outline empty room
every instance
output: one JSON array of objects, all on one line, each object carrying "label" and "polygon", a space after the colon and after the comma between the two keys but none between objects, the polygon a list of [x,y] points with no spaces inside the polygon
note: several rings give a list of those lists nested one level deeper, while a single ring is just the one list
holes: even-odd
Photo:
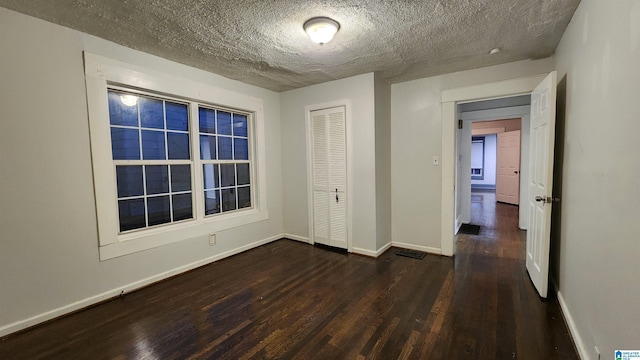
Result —
[{"label": "empty room", "polygon": [[154,1],[0,0],[0,359],[632,359],[640,357],[640,141],[640,108],[634,106],[640,95],[640,2],[632,0],[304,1],[158,0]]}]

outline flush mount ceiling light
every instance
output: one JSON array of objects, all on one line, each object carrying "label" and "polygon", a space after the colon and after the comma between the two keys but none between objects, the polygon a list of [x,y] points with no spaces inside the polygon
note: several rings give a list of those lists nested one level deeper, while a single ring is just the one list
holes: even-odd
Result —
[{"label": "flush mount ceiling light", "polygon": [[137,96],[124,94],[122,95],[120,95],[120,99],[123,104],[127,106],[133,106],[137,104],[137,100],[138,100]]},{"label": "flush mount ceiling light", "polygon": [[331,41],[335,34],[340,28],[340,24],[332,19],[325,17],[315,17],[308,20],[304,23],[303,27],[305,31],[309,36],[312,41],[321,45]]}]

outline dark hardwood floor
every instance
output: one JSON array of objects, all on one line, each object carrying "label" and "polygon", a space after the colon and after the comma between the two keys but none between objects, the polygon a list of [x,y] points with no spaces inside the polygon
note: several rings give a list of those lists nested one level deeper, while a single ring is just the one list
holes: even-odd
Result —
[{"label": "dark hardwood floor", "polygon": [[556,299],[540,300],[529,280],[524,265],[524,233],[517,229],[517,206],[497,204],[490,193],[475,194],[472,200],[473,222],[482,226],[479,236],[459,235],[455,259],[428,254],[422,261],[396,256],[394,247],[376,259],[337,253],[289,240],[281,240],[217,262],[102,304],[7,337],[0,339],[0,359],[428,359],[577,359]]}]

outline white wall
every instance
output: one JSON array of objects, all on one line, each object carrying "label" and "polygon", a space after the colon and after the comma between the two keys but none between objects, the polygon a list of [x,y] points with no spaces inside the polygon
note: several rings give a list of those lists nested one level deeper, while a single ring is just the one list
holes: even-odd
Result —
[{"label": "white wall", "polygon": [[[281,134],[279,94],[188,67],[120,46],[85,34],[0,8],[0,133],[0,230],[0,335],[119,293],[119,289],[128,289],[184,269],[192,264],[199,264],[282,234]],[[266,127],[267,189],[269,220],[218,233],[217,246],[211,248],[206,237],[195,238],[102,262],[99,257],[82,52],[83,50],[129,63],[260,98],[264,101]]]},{"label": "white wall", "polygon": [[640,96],[640,2],[631,0],[609,1],[582,0],[556,51],[558,79],[566,78],[566,101],[560,236],[557,245],[559,264],[558,282],[560,293],[578,335],[578,344],[585,359],[598,359],[593,346],[599,347],[602,359],[613,358],[614,349],[640,349],[640,260],[640,228],[638,222],[640,215],[640,141],[640,108],[636,105]]},{"label": "white wall", "polygon": [[309,231],[307,189],[307,156],[306,151],[305,107],[317,104],[346,100],[351,104],[346,116],[352,115],[351,127],[347,129],[347,142],[353,149],[351,165],[352,185],[351,203],[349,205],[352,209],[352,245],[354,252],[376,255],[376,215],[375,126],[374,73],[369,73],[352,77],[289,91],[281,93],[282,150],[284,200],[284,231],[300,239],[308,239]]},{"label": "white wall", "polygon": [[375,161],[376,183],[376,232],[377,236],[376,245],[377,252],[380,252],[387,245],[391,243],[391,86],[384,80],[376,74],[374,78],[375,88]]},{"label": "white wall", "polygon": [[441,166],[431,165],[433,155],[441,156],[442,142],[442,111],[440,94],[442,90],[457,88],[547,73],[553,70],[553,58],[532,61],[524,61],[454,73],[401,83],[392,85],[392,223],[392,238],[394,242],[409,243],[428,251],[439,252],[441,247]]},{"label": "white wall", "polygon": [[494,133],[489,135],[483,135],[484,139],[484,153],[478,155],[484,158],[484,179],[480,180],[471,180],[471,185],[477,184],[484,185],[492,185],[495,189],[496,179],[496,149],[497,137]]}]

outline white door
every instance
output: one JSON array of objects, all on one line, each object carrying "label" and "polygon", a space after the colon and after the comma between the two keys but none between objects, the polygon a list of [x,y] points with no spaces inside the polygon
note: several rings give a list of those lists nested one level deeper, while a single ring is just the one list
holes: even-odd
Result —
[{"label": "white door", "polygon": [[335,108],[312,111],[310,117],[311,121],[312,159],[313,205],[312,242],[347,249],[347,234],[346,153],[345,108],[340,106]]},{"label": "white door", "polygon": [[533,283],[541,297],[546,298],[548,286],[549,253],[550,241],[550,228],[552,204],[552,190],[554,147],[557,75],[555,71],[549,74],[536,88],[531,95],[530,153],[529,188],[529,227],[527,232],[526,255],[526,267]]},{"label": "white door", "polygon": [[497,134],[497,155],[496,200],[502,202],[517,205],[519,204],[520,170],[520,148],[521,130],[516,130]]}]

